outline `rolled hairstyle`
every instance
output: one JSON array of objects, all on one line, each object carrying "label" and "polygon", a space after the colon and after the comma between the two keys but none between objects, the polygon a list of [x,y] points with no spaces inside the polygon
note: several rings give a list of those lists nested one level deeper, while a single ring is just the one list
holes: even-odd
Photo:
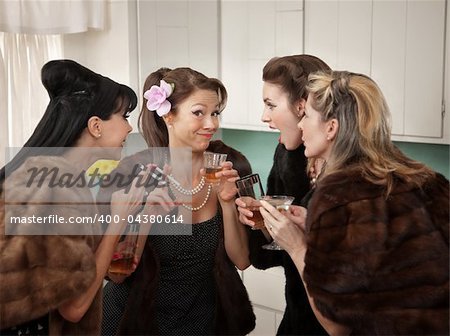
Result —
[{"label": "rolled hairstyle", "polygon": [[262,80],[266,82],[280,86],[282,90],[288,93],[289,101],[292,106],[302,99],[307,99],[308,95],[306,88],[308,81],[308,76],[312,73],[319,71],[327,71],[331,70],[329,66],[320,59],[311,55],[304,54],[300,55],[295,55],[273,58],[264,66]]},{"label": "rolled hairstyle", "polygon": [[[219,98],[219,108],[221,112],[225,108],[227,99],[227,92],[221,81],[215,78],[209,78],[199,72],[189,68],[184,67],[182,68],[176,68],[172,70],[168,68],[161,68],[148,76],[144,84],[143,92],[147,91],[154,85],[159,86],[161,79],[174,87],[172,94],[167,99],[171,104],[171,111],[175,116],[178,112],[178,108],[181,103],[197,90],[209,90],[217,93]],[[167,147],[169,143],[168,131],[165,123],[162,117],[158,116],[155,111],[149,111],[147,107],[147,99],[144,98],[138,124],[141,132],[149,147]]]},{"label": "rolled hairstyle", "polygon": [[[279,86],[284,92],[288,93],[288,99],[291,106],[292,113],[297,113],[294,107],[301,99],[307,100],[308,94],[306,87],[308,82],[308,78],[310,74],[320,71],[325,72],[331,70],[329,66],[322,60],[314,56],[306,54],[299,55],[293,55],[273,58],[264,66],[262,80],[266,82]],[[308,175],[314,166],[315,158],[308,159],[307,170]]]},{"label": "rolled hairstyle", "polygon": [[124,109],[124,117],[128,117],[129,113],[137,106],[137,96],[131,88],[94,72],[72,60],[54,60],[45,64],[41,71],[41,80],[50,97],[49,103],[43,116],[31,136],[19,152],[0,172],[0,185],[5,178],[6,166],[9,173],[18,168],[28,157],[33,155],[31,147],[57,147],[61,148],[74,146],[81,135],[91,117],[96,116],[103,120],[109,120],[113,114]]},{"label": "rolled hairstyle", "polygon": [[323,175],[326,175],[353,166],[361,171],[362,175],[373,183],[385,186],[387,195],[391,190],[397,178],[421,186],[434,172],[424,165],[405,156],[391,141],[391,133],[390,112],[384,96],[375,82],[365,75],[341,71],[311,74],[307,88],[312,98],[310,102],[312,107],[321,113],[323,122],[336,119],[339,125],[334,144]]}]

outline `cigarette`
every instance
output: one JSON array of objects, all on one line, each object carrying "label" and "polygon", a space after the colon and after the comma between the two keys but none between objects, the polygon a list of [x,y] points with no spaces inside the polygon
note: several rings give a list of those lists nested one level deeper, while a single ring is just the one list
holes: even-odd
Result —
[{"label": "cigarette", "polygon": [[180,183],[175,179],[171,176],[170,175],[166,175],[159,167],[156,167],[155,170],[162,175],[159,178],[160,181],[162,178],[162,176],[165,176],[171,181],[169,182],[177,186],[181,187]]}]

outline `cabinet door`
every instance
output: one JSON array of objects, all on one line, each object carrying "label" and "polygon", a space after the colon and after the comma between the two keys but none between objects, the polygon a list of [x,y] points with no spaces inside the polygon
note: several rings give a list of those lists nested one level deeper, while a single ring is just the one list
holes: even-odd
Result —
[{"label": "cabinet door", "polygon": [[405,47],[406,24],[407,0],[400,0],[398,1],[378,1],[374,3],[373,14],[372,58],[372,77],[380,87],[383,92],[391,110],[392,118],[392,132],[395,134],[404,134],[405,102],[404,98],[405,86],[405,62],[406,46]]},{"label": "cabinet door", "polygon": [[303,52],[303,1],[234,1],[226,0],[221,2],[221,78],[229,93],[227,107],[222,115],[222,127],[255,130],[268,130],[267,126],[260,121],[263,110],[262,93],[262,69],[269,59],[275,56],[282,56],[292,54],[298,54]]},{"label": "cabinet door", "polygon": [[219,34],[218,11],[218,2],[206,0],[184,0],[154,1],[140,0],[137,2],[139,55],[140,85],[141,89],[146,77],[152,72],[161,67],[167,67],[171,68],[187,66],[199,71],[210,77],[218,77],[218,53],[219,45],[218,38]]},{"label": "cabinet door", "polygon": [[445,0],[428,0],[426,1],[408,1],[406,21],[407,26],[406,43],[405,78],[405,118],[404,122],[405,128],[404,135],[424,137],[442,137],[442,113],[444,70],[444,42],[445,20]]},{"label": "cabinet door", "polygon": [[305,38],[304,43],[305,49],[305,53],[313,55],[320,58],[329,65],[332,69],[336,69],[338,61],[337,62],[338,40],[338,27],[339,23],[338,16],[339,1],[321,1],[305,0],[305,13],[304,17],[305,23]]},{"label": "cabinet door", "polygon": [[327,1],[305,0],[305,52],[313,54],[321,58],[335,70],[346,70],[367,74],[377,82],[385,95],[392,114],[392,134],[399,136],[396,140],[435,142],[443,140],[443,131],[442,108],[444,87],[445,9],[445,0],[419,0]]},{"label": "cabinet door", "polygon": [[445,0],[415,1],[400,0],[398,1],[375,1],[373,13],[373,41],[372,64],[372,76],[379,85],[385,95],[392,113],[393,135],[435,138],[442,138],[442,111],[444,72],[444,58]]},{"label": "cabinet door", "polygon": [[314,55],[322,59],[334,70],[348,70],[366,74],[370,73],[372,10],[372,5],[371,1],[327,0],[329,1],[305,0],[305,53]]}]

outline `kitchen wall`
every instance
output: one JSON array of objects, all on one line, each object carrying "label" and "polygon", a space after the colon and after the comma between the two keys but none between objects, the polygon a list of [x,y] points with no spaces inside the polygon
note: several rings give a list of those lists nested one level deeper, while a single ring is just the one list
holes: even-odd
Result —
[{"label": "kitchen wall", "polygon": [[[248,131],[226,129],[222,129],[222,136],[223,141],[242,152],[248,158],[252,165],[254,172],[258,172],[264,180],[264,185],[266,185],[266,180],[272,164],[274,150],[278,142],[278,133],[272,132]],[[450,174],[450,146],[446,145],[429,144],[402,142],[394,142],[405,154],[414,159],[424,163],[449,178]]]},{"label": "kitchen wall", "polygon": [[[106,1],[108,15],[107,26],[105,30],[101,31],[90,30],[88,33],[68,34],[64,35],[63,42],[63,49],[64,57],[73,59],[93,70],[121,83],[124,83],[130,86],[140,95],[141,90],[138,78],[138,46],[136,37],[137,35],[136,1],[114,0]],[[130,120],[135,132],[137,132],[137,125],[138,109],[131,115]]]},{"label": "kitchen wall", "polygon": [[[271,168],[273,160],[273,156],[278,140],[279,134],[276,132],[250,131],[246,130],[221,129],[218,133],[216,138],[219,138],[229,145],[240,151],[247,157],[251,164],[253,171],[259,173],[262,178],[264,187],[267,185],[267,178]],[[402,142],[395,142],[395,144],[408,156],[416,160],[424,163],[436,171],[442,174],[448,178],[450,177],[450,145],[429,144]],[[145,143],[141,135],[137,133],[132,133],[127,140],[128,147],[139,148],[145,148]]]},{"label": "kitchen wall", "polygon": [[[142,84],[147,74],[161,66],[190,66],[212,76],[223,78],[230,93],[229,107],[224,114],[225,120],[228,112],[234,111],[237,123],[245,122],[246,114],[248,120],[259,120],[259,114],[256,109],[245,109],[242,104],[236,104],[237,108],[233,108],[231,97],[247,94],[232,88],[233,84],[247,82],[253,89],[251,96],[255,106],[262,106],[260,95],[261,90],[253,88],[258,83],[248,80],[250,76],[244,71],[242,80],[232,74],[229,83],[224,80],[229,71],[227,67],[227,53],[241,57],[240,61],[247,59],[250,65],[249,74],[257,74],[256,78],[260,79],[260,71],[269,56],[261,54],[246,39],[234,49],[220,44],[225,42],[236,43],[242,40],[244,33],[262,41],[256,45],[271,47],[266,37],[273,35],[273,31],[295,31],[299,25],[290,26],[291,19],[297,17],[302,9],[285,7],[300,1],[277,1],[275,14],[267,8],[269,1],[263,2],[258,11],[265,12],[268,20],[248,20],[259,4],[255,1],[249,2],[248,7],[233,8],[238,1],[230,0],[226,8],[223,1],[192,1],[188,4],[184,1],[152,1],[146,0],[136,1],[112,0],[107,2],[112,16],[106,31],[65,36],[65,56],[76,59],[93,69],[119,81],[130,84],[141,96]],[[253,304],[257,317],[257,326],[252,335],[274,335],[284,309],[284,287],[285,281],[282,269],[276,268],[265,271],[261,271],[251,268],[241,273]],[[218,134],[225,142],[244,153],[251,163],[254,171],[260,173],[266,186],[266,180],[272,164],[274,150],[278,142],[278,133],[261,131],[265,126],[261,124],[257,131],[223,128]],[[425,163],[449,178],[449,145],[400,142],[396,144],[409,156]],[[140,134],[132,133],[127,142],[127,147],[146,147]],[[217,8],[232,16],[232,25],[220,26]],[[277,54],[300,53],[302,49],[278,51],[279,47],[289,43],[282,43],[276,38]],[[136,132],[138,110],[130,118]],[[446,64],[450,65],[450,51],[447,44]],[[444,139],[449,139],[448,131],[449,127],[443,127]],[[446,100],[450,102],[450,90],[445,90]],[[446,88],[450,87],[450,76],[446,75]],[[258,28],[245,26],[250,21],[255,23]],[[447,27],[447,41],[449,41],[450,32]],[[235,24],[238,18],[244,19],[239,24]],[[239,53],[247,50],[247,45],[251,53]],[[434,142],[429,139],[423,139],[424,142]],[[255,56],[261,58],[255,62]],[[244,8],[247,14],[243,17]],[[295,38],[303,34],[295,34]]]},{"label": "kitchen wall", "polygon": [[[155,7],[156,1],[142,1],[138,5],[133,1],[108,1],[111,18],[106,31],[83,34],[73,34],[65,37],[65,56],[77,59],[92,68],[113,78],[130,84],[137,92],[141,92],[142,74],[147,74],[153,68],[157,67],[157,61],[171,62],[169,51],[156,53],[155,47],[157,44],[153,33],[166,29],[169,23],[164,20],[155,28],[149,24],[156,18],[139,13],[138,9],[164,17],[165,13],[160,7]],[[269,172],[273,158],[273,153],[277,143],[278,133],[268,132],[231,129],[223,129],[221,135],[224,141],[243,152],[249,159],[252,164],[254,171],[258,171],[265,181]],[[428,165],[448,177],[450,176],[449,145],[419,143],[411,142],[396,142],[400,149],[409,156]],[[207,55],[214,64],[204,65],[205,69],[201,69],[212,76],[217,75],[212,69],[216,69],[218,59],[217,50],[202,49],[202,54]],[[200,64],[195,63],[198,58],[191,50],[192,57],[176,54],[188,64],[194,62],[194,68],[199,68]],[[446,73],[450,66],[449,29],[447,26],[447,32]],[[137,132],[136,122],[138,114],[136,110],[131,119],[135,132]],[[200,33],[202,25],[189,27],[188,31]],[[130,138],[130,142],[141,141],[140,136],[136,134]],[[450,76],[446,75],[446,88],[450,87]],[[450,90],[445,90],[446,100],[450,101]],[[206,45],[210,46],[214,43],[207,39]],[[178,26],[172,29],[188,29]],[[450,16],[449,9],[447,5],[447,17]],[[445,127],[443,132],[448,131],[449,127]],[[210,7],[214,2],[208,2]]]}]

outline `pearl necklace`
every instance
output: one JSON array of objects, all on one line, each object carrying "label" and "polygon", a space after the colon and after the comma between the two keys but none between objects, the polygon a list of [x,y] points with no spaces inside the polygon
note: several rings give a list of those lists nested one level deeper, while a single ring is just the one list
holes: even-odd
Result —
[{"label": "pearl necklace", "polygon": [[212,187],[211,183],[210,185],[209,183],[207,190],[207,194],[204,200],[200,205],[196,207],[192,207],[184,203],[181,203],[182,206],[191,211],[197,211],[203,208],[209,199]]},{"label": "pearl necklace", "polygon": [[203,175],[198,185],[192,189],[191,190],[183,188],[179,182],[178,182],[170,173],[169,178],[170,185],[174,186],[175,189],[181,193],[185,195],[191,196],[196,194],[200,192],[203,188],[205,184],[205,178]]}]

